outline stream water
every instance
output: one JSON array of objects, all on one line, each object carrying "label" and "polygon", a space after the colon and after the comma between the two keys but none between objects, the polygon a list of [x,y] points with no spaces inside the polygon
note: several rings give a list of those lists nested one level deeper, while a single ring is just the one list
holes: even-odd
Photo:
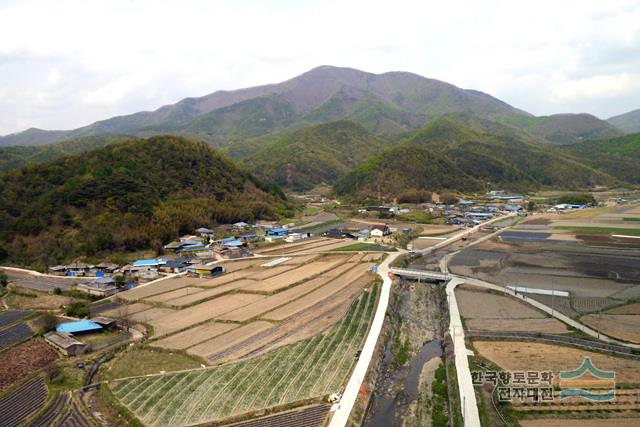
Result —
[{"label": "stream water", "polygon": [[[379,391],[371,408],[371,412],[365,425],[369,427],[389,427],[402,425],[402,414],[407,406],[418,398],[420,377],[424,364],[434,358],[442,355],[442,344],[440,340],[433,340],[424,344],[415,356],[404,367],[393,370],[382,379],[382,387],[378,387]],[[387,345],[385,356],[384,365],[390,367],[393,356],[391,352],[391,346]]]}]

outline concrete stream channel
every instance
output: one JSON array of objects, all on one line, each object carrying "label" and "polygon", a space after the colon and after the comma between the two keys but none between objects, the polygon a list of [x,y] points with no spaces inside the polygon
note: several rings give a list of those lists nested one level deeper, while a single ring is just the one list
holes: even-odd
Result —
[{"label": "concrete stream channel", "polygon": [[[408,425],[424,425],[424,411],[417,410],[418,405],[424,406],[425,400],[429,398],[432,378],[443,352],[441,319],[447,308],[443,304],[445,296],[442,288],[433,284],[406,284],[394,285],[392,300],[388,312],[391,320],[384,350],[384,356],[381,363],[381,373],[364,425],[370,427],[382,427]],[[428,363],[435,358],[439,359],[433,363]]]}]

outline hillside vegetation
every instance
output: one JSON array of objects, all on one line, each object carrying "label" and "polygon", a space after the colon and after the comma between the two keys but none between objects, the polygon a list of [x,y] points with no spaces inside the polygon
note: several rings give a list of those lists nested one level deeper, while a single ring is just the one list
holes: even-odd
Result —
[{"label": "hillside vegetation", "polygon": [[513,125],[555,144],[559,145],[576,143],[587,140],[610,138],[623,135],[623,132],[609,123],[589,114],[555,114],[550,116],[530,117],[512,117],[505,121],[505,122]]},{"label": "hillside vegetation", "polygon": [[365,160],[377,154],[387,147],[387,143],[369,132],[361,126],[349,121],[339,121],[310,127],[293,133],[274,142],[261,144],[257,150],[250,152],[242,161],[259,176],[274,181],[281,186],[294,190],[308,190],[319,184],[333,184]]},{"label": "hillside vegetation", "polygon": [[388,197],[410,189],[480,191],[495,187],[524,191],[548,187],[579,188],[602,184],[613,184],[616,180],[607,174],[580,163],[567,154],[551,146],[532,143],[507,127],[499,128],[500,124],[489,124],[488,132],[483,132],[483,120],[474,120],[472,128],[464,125],[454,117],[444,117],[423,129],[412,134],[395,146],[368,161],[343,178],[335,187],[338,193],[362,196]]},{"label": "hillside vegetation", "polygon": [[610,118],[606,121],[625,132],[630,133],[636,133],[640,132],[640,109],[639,109],[619,115]]},{"label": "hillside vegetation", "polygon": [[57,159],[65,156],[92,150],[103,146],[133,139],[131,137],[110,135],[103,135],[80,138],[62,142],[44,145],[14,146],[4,147],[0,147],[0,172],[30,164],[35,164]]},{"label": "hillside vegetation", "polygon": [[462,89],[448,83],[405,72],[374,74],[348,68],[322,66],[280,83],[230,91],[219,91],[199,98],[187,98],[175,104],[162,107],[156,110],[111,118],[71,131],[46,131],[34,129],[0,138],[0,146],[17,145],[38,145],[93,135],[124,134],[144,137],[169,133],[191,136],[221,148],[246,139],[263,136],[283,131],[287,132],[315,124],[345,119],[353,121],[380,135],[387,135],[421,128],[429,121],[447,113],[469,111],[484,117],[498,120],[530,115],[482,92]]},{"label": "hillside vegetation", "polygon": [[564,151],[593,167],[602,170],[619,179],[634,184],[640,184],[640,133],[638,133],[617,138],[594,141],[586,141],[581,143],[563,147]]},{"label": "hillside vegetation", "polygon": [[50,265],[81,255],[96,255],[113,251],[131,251],[150,248],[157,249],[164,243],[199,226],[220,222],[226,223],[257,218],[271,218],[290,213],[287,201],[279,188],[266,185],[205,144],[174,136],[159,136],[144,140],[133,140],[49,162],[9,171],[0,176],[0,241],[5,242],[0,252],[12,262],[27,265]]}]

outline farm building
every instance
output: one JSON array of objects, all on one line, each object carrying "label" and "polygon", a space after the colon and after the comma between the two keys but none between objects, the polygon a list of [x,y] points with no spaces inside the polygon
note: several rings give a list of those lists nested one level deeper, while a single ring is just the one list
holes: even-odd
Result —
[{"label": "farm building", "polygon": [[336,229],[331,229],[321,234],[324,237],[341,239],[345,238],[349,238],[353,239],[357,238],[356,234],[350,232],[346,230]]},{"label": "farm building", "polygon": [[169,273],[180,273],[186,271],[191,264],[190,260],[187,258],[179,258],[174,260],[168,260],[166,264],[161,267],[161,271]]},{"label": "farm building", "polygon": [[201,237],[206,238],[213,237],[215,233],[214,231],[205,227],[201,227],[196,230],[197,233],[200,234]]},{"label": "farm building", "polygon": [[247,233],[236,236],[238,237],[236,238],[241,241],[246,243],[250,242],[254,242],[258,240],[259,239],[259,235],[255,233]]},{"label": "farm building", "polygon": [[100,324],[87,320],[82,320],[78,321],[74,321],[59,324],[56,328],[56,332],[62,333],[77,334],[88,333],[93,332],[100,331],[104,328]]},{"label": "farm building", "polygon": [[51,273],[71,276],[83,276],[88,275],[95,272],[94,266],[81,262],[75,262],[68,265],[60,265],[52,267],[49,269]]},{"label": "farm building", "polygon": [[142,272],[157,271],[159,268],[167,263],[167,259],[162,258],[158,259],[144,259],[135,261],[131,266],[130,271],[140,273]]},{"label": "farm building", "polygon": [[374,225],[371,229],[370,233],[371,237],[382,237],[391,234],[391,230],[389,228],[386,224],[382,225]]},{"label": "farm building", "polygon": [[98,277],[97,279],[91,282],[85,283],[78,283],[77,288],[90,294],[98,296],[105,297],[113,295],[119,291],[114,280],[112,277]]},{"label": "farm building", "polygon": [[311,235],[313,234],[306,232],[291,232],[284,240],[287,242],[294,242],[300,240],[307,239],[313,236]]},{"label": "farm building", "polygon": [[217,265],[213,266],[201,265],[196,265],[194,266],[190,266],[187,270],[189,273],[197,275],[202,278],[207,277],[212,277],[224,273],[224,267]]},{"label": "farm building", "polygon": [[75,339],[70,333],[58,332],[49,332],[44,335],[45,341],[62,353],[67,356],[75,356],[84,354],[90,352],[90,347],[86,344]]},{"label": "farm building", "polygon": [[112,274],[118,269],[118,265],[113,263],[108,263],[105,262],[98,264],[94,267],[97,272],[100,272],[108,274]]},{"label": "farm building", "polygon": [[289,230],[286,228],[274,228],[266,231],[266,235],[269,236],[285,236],[288,232]]},{"label": "farm building", "polygon": [[387,206],[368,206],[366,209],[367,212],[384,212],[393,213],[397,211],[397,207],[393,206],[385,207]]},{"label": "farm building", "polygon": [[98,317],[91,318],[91,322],[95,323],[99,325],[105,330],[109,330],[113,329],[116,325],[116,321],[113,319],[107,317],[103,317],[102,316]]}]

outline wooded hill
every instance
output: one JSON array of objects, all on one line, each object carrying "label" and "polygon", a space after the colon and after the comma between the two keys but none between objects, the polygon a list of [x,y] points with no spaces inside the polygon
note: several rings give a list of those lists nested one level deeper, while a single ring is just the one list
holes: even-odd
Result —
[{"label": "wooded hill", "polygon": [[442,118],[423,129],[407,136],[395,146],[368,160],[348,174],[336,184],[335,189],[338,194],[365,197],[388,197],[412,189],[475,191],[483,191],[493,188],[505,188],[517,191],[525,191],[546,188],[582,188],[598,185],[613,185],[617,180],[606,173],[581,163],[565,152],[551,145],[541,145],[529,141],[527,135],[520,135],[512,128],[466,115],[460,117],[454,116]]},{"label": "wooded hill", "polygon": [[204,143],[173,136],[159,136],[144,140],[131,140],[106,146],[89,152],[66,157],[53,161],[11,170],[0,176],[0,240],[5,244],[0,253],[13,262],[28,265],[49,265],[81,255],[94,255],[110,251],[132,251],[151,248],[156,249],[178,235],[215,222],[226,223],[291,214],[290,206],[281,190],[276,185],[267,185]]}]

